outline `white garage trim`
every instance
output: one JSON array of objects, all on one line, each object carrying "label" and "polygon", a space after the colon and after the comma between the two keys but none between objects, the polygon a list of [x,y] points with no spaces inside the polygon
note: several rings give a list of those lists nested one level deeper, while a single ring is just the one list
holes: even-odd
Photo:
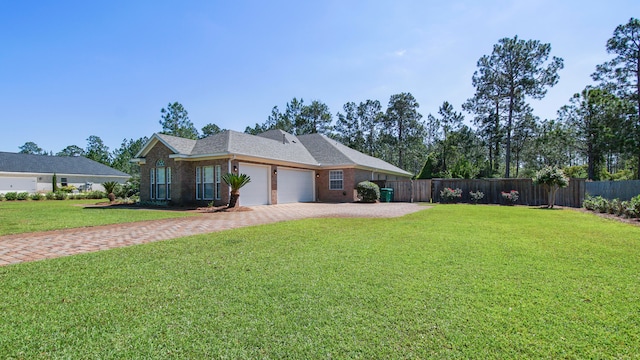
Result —
[{"label": "white garage trim", "polygon": [[271,166],[245,163],[239,163],[238,174],[244,174],[249,175],[252,181],[240,189],[240,205],[245,206],[263,205],[270,204],[270,192],[271,186],[270,167]]},{"label": "white garage trim", "polygon": [[278,167],[277,172],[277,201],[279,204],[301,202],[313,202],[315,199],[315,172],[312,170],[307,170],[297,169]]}]

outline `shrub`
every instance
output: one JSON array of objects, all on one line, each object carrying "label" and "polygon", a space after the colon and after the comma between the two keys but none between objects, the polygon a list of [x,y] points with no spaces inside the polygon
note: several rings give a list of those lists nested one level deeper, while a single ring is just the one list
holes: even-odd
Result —
[{"label": "shrub", "polygon": [[86,199],[101,199],[106,198],[106,194],[104,192],[97,190],[96,191],[92,191],[84,193]]},{"label": "shrub", "polygon": [[46,200],[54,200],[55,198],[55,193],[53,192],[47,192],[45,195]]},{"label": "shrub", "polygon": [[66,186],[62,186],[57,189],[60,191],[64,191],[62,192],[70,193],[77,189],[77,187],[73,185],[68,185]]},{"label": "shrub", "polygon": [[623,200],[622,202],[621,200],[616,198],[617,199],[614,199],[609,202],[608,213],[620,216],[624,214],[624,207],[626,207],[626,204],[623,204]]},{"label": "shrub", "polygon": [[377,202],[380,198],[380,190],[378,185],[369,181],[365,181],[358,183],[356,188],[358,195],[362,202]]},{"label": "shrub", "polygon": [[595,211],[596,207],[597,197],[593,197],[587,194],[585,197],[585,199],[583,201],[583,207],[588,210],[593,211]]},{"label": "shrub", "polygon": [[478,190],[476,192],[470,191],[469,193],[471,202],[474,204],[476,204],[483,199],[485,194],[482,191]]},{"label": "shrub", "polygon": [[167,201],[161,201],[158,200],[154,201],[149,201],[139,202],[139,205],[143,207],[167,207],[169,206],[169,202]]},{"label": "shrub", "polygon": [[17,200],[17,192],[8,192],[6,193],[5,194],[5,199],[9,201],[13,201]]},{"label": "shrub", "polygon": [[30,196],[31,200],[37,201],[42,200],[44,199],[44,195],[40,193],[35,193]]},{"label": "shrub", "polygon": [[30,195],[28,192],[19,192],[21,193],[17,193],[16,199],[19,200],[23,201],[29,199]]},{"label": "shrub", "polygon": [[629,202],[628,200],[627,205],[625,211],[625,216],[631,218],[640,217],[640,195],[633,197]]},{"label": "shrub", "polygon": [[622,217],[633,218],[640,217],[640,195],[637,196],[628,201],[621,201],[618,199],[609,200],[600,196],[592,197],[587,195],[583,202],[583,206],[585,209],[601,213],[607,213]]},{"label": "shrub", "polygon": [[54,195],[55,200],[63,200],[67,199],[68,194],[66,192],[59,190],[55,192]]},{"label": "shrub", "polygon": [[121,198],[129,198],[133,196],[139,196],[140,188],[140,180],[139,176],[131,178],[124,183],[119,186],[115,189],[115,193],[116,197]]},{"label": "shrub", "polygon": [[501,196],[505,203],[511,205],[516,203],[519,199],[519,192],[515,190],[511,190],[510,192],[501,192]]},{"label": "shrub", "polygon": [[460,200],[462,196],[462,190],[458,188],[454,189],[446,187],[441,191],[440,192],[440,197],[442,202],[449,203],[449,202],[454,203]]},{"label": "shrub", "polygon": [[124,198],[123,200],[122,198],[122,203],[125,204],[137,204],[139,201],[139,196],[135,195],[133,196]]},{"label": "shrub", "polygon": [[5,199],[5,197],[3,193],[0,193],[0,201],[6,200]]}]

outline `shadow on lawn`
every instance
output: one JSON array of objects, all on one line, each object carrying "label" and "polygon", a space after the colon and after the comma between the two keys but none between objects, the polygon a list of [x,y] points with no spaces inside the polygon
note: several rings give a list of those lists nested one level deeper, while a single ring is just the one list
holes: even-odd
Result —
[{"label": "shadow on lawn", "polygon": [[92,210],[102,210],[104,211],[121,209],[140,210],[170,211],[183,212],[196,212],[198,209],[195,207],[188,207],[166,206],[142,206],[134,204],[125,204],[117,203],[113,204],[107,203],[98,203],[96,204],[82,204],[83,209]]}]

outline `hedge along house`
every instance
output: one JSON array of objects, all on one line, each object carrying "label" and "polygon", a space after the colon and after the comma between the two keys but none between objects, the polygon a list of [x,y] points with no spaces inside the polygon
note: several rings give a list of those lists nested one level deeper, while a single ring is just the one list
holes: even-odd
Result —
[{"label": "hedge along house", "polygon": [[257,136],[233,131],[227,131],[198,140],[187,139],[161,134],[154,134],[132,161],[139,163],[141,170],[141,201],[168,201],[176,205],[206,205],[212,203],[217,206],[227,204],[229,200],[229,187],[220,179],[224,173],[248,174],[252,181],[240,190],[240,205],[247,206],[299,202],[352,202],[357,200],[356,183],[366,180],[395,180],[411,178],[411,174],[382,160],[364,154],[341,144],[321,134],[314,134],[295,136],[281,130],[270,130]]},{"label": "hedge along house", "polygon": [[38,155],[17,153],[0,152],[0,193],[15,192],[39,193],[53,191],[53,175],[56,175],[58,186],[74,186],[80,190],[104,190],[101,184],[108,181],[115,181],[119,183],[124,183],[131,177],[130,175],[84,157],[78,156],[74,157]]}]

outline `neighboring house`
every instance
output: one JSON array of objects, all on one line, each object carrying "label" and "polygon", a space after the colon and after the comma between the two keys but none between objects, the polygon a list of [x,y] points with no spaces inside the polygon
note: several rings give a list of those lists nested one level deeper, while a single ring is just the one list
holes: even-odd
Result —
[{"label": "neighboring house", "polygon": [[74,185],[80,190],[104,190],[100,183],[111,181],[115,181],[119,183],[124,183],[129,179],[130,175],[84,157],[67,157],[0,152],[0,193],[13,192],[27,192],[31,193],[52,191],[53,187],[52,182],[55,173],[58,186]]},{"label": "neighboring house", "polygon": [[357,200],[355,188],[358,182],[366,180],[386,180],[409,179],[412,174],[377,158],[363,154],[321,134],[314,134],[295,136],[280,130],[271,130],[256,136],[233,131],[227,131],[198,140],[192,140],[160,134],[154,134],[132,161],[137,162],[141,168],[141,200],[168,200],[177,205],[205,205],[211,203],[218,205],[228,204],[229,190],[220,177],[225,173],[248,174],[252,181],[240,190],[240,204],[245,206],[299,202],[352,202]]}]

